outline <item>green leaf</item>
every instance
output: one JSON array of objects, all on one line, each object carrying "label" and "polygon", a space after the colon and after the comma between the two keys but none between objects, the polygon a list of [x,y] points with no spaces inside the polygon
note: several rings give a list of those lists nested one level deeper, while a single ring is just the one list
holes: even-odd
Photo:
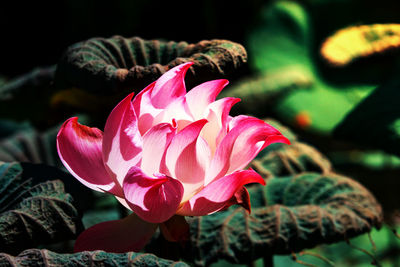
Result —
[{"label": "green leaf", "polygon": [[[309,88],[313,82],[311,78],[296,68],[287,68],[273,73],[265,74],[260,74],[253,77],[249,77],[241,80],[225,90],[224,89],[218,98],[233,96],[243,99],[242,101],[235,105],[233,111],[237,113],[249,113],[257,115],[264,116],[268,108],[273,107],[274,103],[284,96],[291,92],[296,90]],[[264,103],[261,109],[260,107],[260,103]]]},{"label": "green leaf", "polygon": [[370,193],[358,183],[348,178],[333,174],[324,175],[312,173],[308,173],[292,177],[270,179],[266,187],[258,186],[249,188],[253,208],[251,216],[242,208],[232,207],[227,211],[220,212],[206,216],[192,218],[190,222],[191,228],[191,250],[185,256],[198,265],[205,266],[221,258],[225,259],[232,263],[247,263],[263,257],[267,254],[288,254],[326,243],[331,243],[350,238],[370,231],[374,227],[380,227],[383,218],[381,207]]},{"label": "green leaf", "polygon": [[46,267],[55,266],[68,266],[72,267],[79,266],[137,266],[162,267],[171,266],[181,267],[190,266],[182,262],[176,262],[156,257],[155,255],[149,254],[131,252],[118,254],[114,253],[109,253],[102,251],[83,252],[72,254],[60,254],[48,250],[30,249],[24,251],[17,256],[14,257],[0,252],[0,266],[15,266],[19,267],[32,266],[42,266]]},{"label": "green leaf", "polygon": [[390,153],[400,155],[400,108],[398,100],[400,97],[400,86],[399,82],[393,82],[378,88],[367,98],[348,114],[344,120],[339,124],[335,130],[334,135],[339,138],[350,140],[356,143],[370,147],[382,149]]},{"label": "green leaf", "polygon": [[[9,125],[14,127],[14,133],[6,138],[0,140],[0,161],[11,162],[11,161],[28,162],[37,164],[40,163],[61,168],[64,168],[59,158],[56,147],[56,137],[58,132],[61,127],[61,124],[48,128],[44,131],[37,130],[37,129],[27,123],[18,125],[10,121],[4,126],[5,128]],[[80,123],[85,124],[92,124],[88,116],[78,114]],[[0,120],[0,129],[3,127]]]},{"label": "green leaf", "polygon": [[24,130],[16,132],[15,134],[0,142],[0,161],[10,162],[13,161],[37,163],[43,163],[49,165],[62,167],[62,165],[57,154],[56,147],[56,137],[59,127],[54,127],[44,132],[40,132],[31,127],[26,127]]},{"label": "green leaf", "polygon": [[52,89],[52,84],[56,67],[54,65],[49,67],[37,68],[6,83],[0,86],[0,116],[20,120],[25,120],[29,119],[42,124],[47,123],[44,118],[48,119],[50,114],[48,113],[49,107],[49,97],[53,88]]},{"label": "green leaf", "polygon": [[332,166],[328,159],[313,147],[304,143],[297,141],[292,141],[291,145],[278,143],[270,145],[259,154],[256,159],[252,161],[251,166],[265,178],[276,177],[280,177],[290,175],[294,175],[306,172],[328,173],[332,171]]},{"label": "green leaf", "polygon": [[4,119],[0,119],[0,140],[16,133],[17,132],[29,129],[30,128],[30,124],[27,122],[16,122],[12,120]]},{"label": "green leaf", "polygon": [[46,181],[42,182],[37,179],[25,177],[23,167],[18,163],[4,163],[0,162],[0,251],[15,254],[27,248],[58,241],[73,239],[80,230],[81,226],[77,211],[72,204],[72,197],[64,191],[64,184],[59,180]]},{"label": "green leaf", "polygon": [[[351,109],[372,91],[376,87],[368,82],[351,79],[345,82],[338,78],[343,72],[338,73],[333,70],[329,70],[334,79],[328,79],[323,75],[322,70],[317,64],[319,55],[313,52],[318,45],[313,42],[313,29],[310,17],[306,9],[296,2],[292,1],[276,1],[267,5],[260,12],[260,18],[254,29],[250,32],[247,43],[251,66],[255,70],[264,78],[253,77],[261,83],[254,86],[237,85],[242,88],[234,87],[224,95],[241,96],[243,103],[241,107],[242,111],[264,116],[272,111],[285,123],[304,128],[308,130],[325,134],[330,133],[333,129]],[[299,115],[304,113],[308,114],[310,123],[305,127],[297,119]],[[345,70],[349,78],[353,77],[354,71]],[[359,75],[356,77],[371,77],[375,73],[371,75]]]},{"label": "green leaf", "polygon": [[119,36],[114,36],[108,39],[102,38],[94,38],[75,44],[69,48],[58,63],[56,75],[56,86],[65,89],[73,87],[99,95],[112,95],[141,90],[169,69],[182,63],[192,61],[193,65],[187,76],[187,81],[194,84],[217,78],[221,78],[231,74],[248,61],[245,49],[239,44],[224,40],[205,40],[195,44],[189,44],[185,42],[180,42],[157,40],[144,40],[138,37],[126,38]]}]

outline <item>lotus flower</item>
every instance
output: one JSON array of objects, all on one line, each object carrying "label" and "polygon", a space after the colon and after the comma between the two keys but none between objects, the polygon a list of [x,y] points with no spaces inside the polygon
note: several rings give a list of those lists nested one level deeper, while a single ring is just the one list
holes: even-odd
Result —
[{"label": "lotus flower", "polygon": [[59,155],[64,165],[75,178],[91,189],[112,194],[127,208],[133,211],[132,215],[120,220],[100,223],[86,230],[79,236],[75,245],[75,251],[100,249],[112,252],[138,251],[145,245],[159,225],[165,236],[169,239],[175,240],[182,237],[182,229],[188,229],[182,216],[203,216],[225,209],[234,204],[240,204],[250,211],[249,195],[244,185],[250,183],[266,184],[261,176],[253,170],[243,170],[256,155],[269,144],[277,142],[290,143],[277,129],[254,117],[244,116],[230,117],[229,112],[232,106],[241,99],[231,97],[215,100],[220,91],[228,84],[228,80],[215,80],[203,83],[186,93],[184,80],[185,74],[193,63],[186,63],[171,69],[133,98],[132,92],[115,107],[107,119],[104,131],[79,124],[76,117],[68,119],[61,128],[57,137],[57,146]]}]

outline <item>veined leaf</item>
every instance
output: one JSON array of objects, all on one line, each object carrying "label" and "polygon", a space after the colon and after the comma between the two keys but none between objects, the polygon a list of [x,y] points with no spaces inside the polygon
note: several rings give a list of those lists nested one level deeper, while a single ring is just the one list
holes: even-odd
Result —
[{"label": "veined leaf", "polygon": [[319,245],[345,240],[369,231],[374,227],[380,227],[383,218],[381,207],[370,193],[358,183],[348,178],[333,174],[324,175],[312,173],[307,173],[291,177],[270,179],[266,187],[258,186],[249,189],[253,208],[251,216],[242,208],[233,207],[225,211],[206,216],[192,218],[190,223],[191,227],[191,251],[185,255],[197,265],[206,266],[215,261],[222,258],[232,263],[247,263],[262,257],[267,254],[288,254]]},{"label": "veined leaf", "polygon": [[25,120],[29,119],[44,124],[43,117],[48,119],[49,115],[48,111],[49,107],[49,97],[51,94],[52,86],[55,70],[55,66],[51,66],[49,67],[37,68],[4,84],[0,85],[0,116],[20,120]]},{"label": "veined leaf", "polygon": [[328,173],[332,171],[332,166],[328,159],[313,147],[304,143],[298,141],[294,141],[289,145],[279,143],[270,145],[260,153],[256,159],[252,161],[251,166],[266,178],[287,176],[288,175],[294,175],[306,172]]},{"label": "veined leaf", "polygon": [[116,266],[137,266],[160,267],[174,266],[177,267],[183,267],[190,266],[182,262],[176,262],[156,257],[157,256],[151,254],[137,253],[132,252],[120,254],[112,253],[101,251],[84,252],[71,254],[60,254],[47,250],[29,249],[14,257],[0,252],[0,266],[14,266],[18,267],[39,266],[49,267],[64,266],[76,267],[81,266]]},{"label": "veined leaf", "polygon": [[15,254],[27,248],[34,247],[38,245],[65,240],[73,239],[79,231],[81,226],[77,211],[72,204],[72,197],[64,191],[64,184],[59,180],[55,180],[42,182],[38,182],[36,178],[26,178],[23,174],[23,167],[18,163],[4,163],[0,162],[0,251]]},{"label": "veined leaf", "polygon": [[195,44],[189,44],[185,42],[180,42],[156,40],[144,40],[138,37],[126,38],[119,36],[114,36],[108,39],[102,38],[94,38],[71,46],[58,63],[56,75],[56,85],[61,88],[78,88],[99,95],[113,95],[117,93],[124,94],[133,90],[141,90],[168,70],[175,66],[191,60],[194,64],[188,74],[187,82],[197,84],[212,79],[224,77],[231,74],[247,61],[247,55],[245,49],[239,44],[224,40],[205,40]]}]

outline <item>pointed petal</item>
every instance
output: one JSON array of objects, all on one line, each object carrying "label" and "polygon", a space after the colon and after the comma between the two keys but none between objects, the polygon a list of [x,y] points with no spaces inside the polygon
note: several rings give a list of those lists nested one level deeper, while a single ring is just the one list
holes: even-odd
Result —
[{"label": "pointed petal", "polygon": [[155,126],[150,129],[143,137],[143,150],[142,155],[141,168],[146,174],[151,175],[160,172],[160,163],[171,140],[175,134],[176,130],[171,124],[166,123],[162,123]]},{"label": "pointed petal", "polygon": [[138,129],[137,120],[131,101],[133,94],[132,93],[119,103],[112,111],[107,120],[104,132],[103,145],[103,159],[111,176],[121,185],[124,178],[127,172],[132,166],[136,166],[140,163],[142,148],[142,139]]},{"label": "pointed petal", "polygon": [[211,156],[208,144],[199,135],[202,129],[207,122],[206,120],[199,120],[188,125],[173,138],[167,150],[165,158],[165,163],[168,171],[164,172],[162,169],[162,173],[167,173],[171,176],[179,180],[184,186],[184,191],[183,201],[185,201],[189,198],[203,185],[205,174],[209,164]]},{"label": "pointed petal", "polygon": [[219,178],[206,186],[198,193],[188,201],[178,210],[177,214],[184,216],[202,216],[224,209],[228,204],[232,204],[231,200],[235,195],[245,184],[252,183],[259,183],[265,185],[265,182],[259,174],[252,170],[245,170],[243,171],[237,171],[229,175]]},{"label": "pointed petal", "polygon": [[[92,128],[79,124],[77,116],[67,120],[62,126],[57,135],[57,147],[58,153],[62,162],[69,172],[82,183],[86,186],[94,190],[102,192],[105,191],[110,191],[110,193],[118,194],[118,188],[106,170],[102,158],[102,145],[103,135],[102,131],[96,128]],[[119,189],[119,196],[123,192]]]},{"label": "pointed petal", "polygon": [[190,227],[188,223],[186,222],[185,217],[177,215],[175,215],[165,222],[160,224],[160,229],[165,239],[171,242],[178,242],[185,241],[189,240],[190,236]]},{"label": "pointed petal", "polygon": [[126,200],[130,208],[141,218],[146,221],[153,223],[158,223],[166,221],[174,215],[181,202],[183,194],[183,186],[179,181],[170,177],[163,175],[159,175],[159,177],[155,178],[147,176],[142,170],[136,167],[132,167],[124,180],[123,188]]},{"label": "pointed petal", "polygon": [[121,253],[133,251],[138,252],[146,245],[153,235],[157,228],[158,224],[149,223],[141,219],[134,213],[120,220],[109,221],[97,224],[89,228],[80,234],[75,243],[74,252],[101,250],[108,252]]},{"label": "pointed petal", "polygon": [[209,123],[204,126],[201,136],[206,140],[210,147],[213,156],[215,152],[216,148],[220,142],[226,135],[228,131],[228,119],[229,113],[233,105],[241,100],[238,98],[234,98],[228,97],[216,101],[210,104],[207,108],[208,112],[207,119]]},{"label": "pointed petal", "polygon": [[250,198],[249,194],[247,190],[243,185],[234,195],[229,201],[227,201],[225,205],[221,210],[225,210],[229,208],[231,206],[237,204],[241,206],[250,214],[251,212],[251,207]]},{"label": "pointed petal", "polygon": [[199,85],[190,90],[186,95],[186,99],[189,107],[196,121],[197,120],[204,118],[206,109],[209,104],[215,101],[217,96],[225,86],[229,83],[228,80],[221,79],[219,80],[215,80],[206,82]]},{"label": "pointed petal", "polygon": [[154,125],[154,118],[163,110],[154,107],[151,100],[151,93],[154,87],[156,82],[153,82],[144,89],[133,99],[132,104],[136,115],[138,119],[138,127],[140,132],[142,136]]},{"label": "pointed petal", "polygon": [[153,89],[151,92],[151,100],[154,107],[159,108],[164,108],[170,103],[178,97],[184,96],[186,93],[184,78],[187,71],[193,63],[189,62],[177,66],[171,69],[165,73],[157,80]]},{"label": "pointed petal", "polygon": [[205,185],[216,179],[225,175],[244,168],[248,165],[251,160],[255,158],[258,153],[264,148],[270,144],[275,142],[290,143],[289,140],[273,127],[263,121],[253,117],[247,116],[239,116],[232,119],[230,123],[231,129],[218,146],[206,178]]}]

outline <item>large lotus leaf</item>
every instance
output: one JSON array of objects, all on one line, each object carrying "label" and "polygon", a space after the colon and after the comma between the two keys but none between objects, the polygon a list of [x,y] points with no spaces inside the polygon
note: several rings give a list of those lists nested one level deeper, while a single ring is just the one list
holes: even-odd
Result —
[{"label": "large lotus leaf", "polygon": [[5,138],[16,133],[20,131],[26,130],[30,128],[30,124],[27,122],[26,121],[22,122],[17,122],[12,120],[6,119],[0,119],[0,141]]},{"label": "large lotus leaf", "polygon": [[[258,23],[249,35],[247,45],[253,69],[267,76],[274,77],[282,77],[282,81],[273,83],[283,85],[300,84],[297,77],[308,77],[307,90],[301,90],[301,86],[294,90],[286,90],[284,85],[282,89],[286,93],[278,95],[280,99],[276,99],[276,89],[271,96],[275,101],[267,102],[273,105],[266,106],[266,95],[254,97],[254,91],[250,88],[244,88],[240,94],[243,99],[242,111],[255,112],[259,115],[264,114],[272,109],[284,123],[300,126],[297,119],[299,114],[309,114],[309,130],[324,133],[330,132],[333,128],[353,107],[373,90],[374,86],[358,81],[338,84],[327,80],[322,76],[316,63],[318,55],[313,54],[315,46],[313,39],[313,30],[308,13],[300,4],[292,1],[277,1],[261,9],[261,17]],[[292,72],[301,73],[301,75],[285,75]],[[247,109],[246,102],[248,97],[251,104]],[[238,92],[234,87],[231,92]],[[261,100],[256,103],[257,98]]]},{"label": "large lotus leaf", "polygon": [[[234,84],[231,88],[229,87],[220,94],[219,98],[233,96],[243,99],[242,102],[238,103],[234,108],[233,111],[239,113],[244,113],[244,112],[263,116],[273,107],[275,102],[293,90],[309,88],[313,82],[310,76],[306,75],[296,67],[292,69],[289,67],[274,73],[264,74],[260,74],[254,77],[245,78]],[[262,109],[260,107],[262,102]]]},{"label": "large lotus leaf", "polygon": [[253,187],[249,189],[253,209],[250,216],[243,208],[232,207],[227,211],[223,211],[207,216],[192,218],[190,222],[191,228],[191,253],[184,254],[198,265],[205,266],[221,258],[225,259],[233,263],[247,263],[271,254],[288,254],[296,252],[322,244],[345,240],[369,231],[374,227],[380,227],[382,220],[382,209],[373,196],[363,187],[358,183],[348,178],[334,174],[325,174],[306,173],[292,177],[270,179],[266,187]]},{"label": "large lotus leaf", "polygon": [[5,139],[0,141],[0,161],[10,162],[13,161],[37,163],[42,163],[54,166],[61,166],[61,163],[58,157],[56,149],[56,137],[59,127],[51,128],[44,132],[40,132],[31,127],[26,127],[26,128]]},{"label": "large lotus leaf", "polygon": [[380,148],[388,152],[399,155],[400,147],[400,106],[398,102],[400,95],[400,82],[394,82],[378,88],[367,98],[348,114],[344,120],[339,124],[335,130],[334,134],[339,138],[350,140],[368,147]]},{"label": "large lotus leaf", "polygon": [[151,254],[137,253],[132,252],[119,254],[113,253],[109,253],[102,251],[94,251],[88,252],[88,251],[72,254],[60,254],[48,250],[30,249],[24,251],[17,256],[13,257],[4,253],[0,253],[0,266],[7,266],[23,267],[34,266],[52,267],[63,266],[75,267],[82,266],[116,266],[140,266],[159,267],[170,266],[183,267],[188,265],[183,262],[176,262],[156,257],[157,256]]},{"label": "large lotus leaf", "polygon": [[[97,199],[105,199],[104,193],[97,197],[93,191],[84,186],[68,173],[60,170],[65,169],[59,158],[56,148],[56,136],[59,129],[59,125],[42,132],[28,126],[24,131],[20,131],[4,140],[0,141],[0,161],[10,162],[15,161],[21,162],[24,170],[23,175],[28,178],[33,177],[42,181],[51,180],[55,178],[59,179],[63,182],[67,192],[73,196],[75,207],[80,211],[85,211],[94,208],[98,203]],[[86,116],[79,116],[81,123],[89,124]],[[116,200],[112,197],[110,198]]]},{"label": "large lotus leaf", "polygon": [[[7,123],[14,132],[13,134],[4,139],[0,139],[0,161],[10,162],[12,161],[37,163],[41,163],[52,166],[63,167],[59,158],[56,147],[56,137],[61,125],[54,126],[42,131],[35,128],[28,123],[15,124],[10,121]],[[80,123],[89,125],[93,123],[88,117],[89,116],[79,115],[79,119]],[[1,130],[3,125],[0,120],[0,128]]]},{"label": "large lotus leaf", "polygon": [[328,173],[332,171],[332,166],[328,159],[318,151],[318,150],[311,146],[302,142],[295,141],[290,145],[278,143],[270,145],[259,154],[256,159],[252,161],[251,166],[253,168],[258,172],[263,175],[264,178],[279,177],[298,174],[306,172]]},{"label": "large lotus leaf", "polygon": [[[345,242],[340,242],[327,246],[320,246],[315,252],[334,261],[335,266],[371,266],[372,259],[371,256],[355,248],[360,248],[367,251],[371,251],[377,260],[376,266],[397,266],[394,264],[400,262],[400,241],[393,232],[397,228],[398,231],[400,227],[390,227],[387,225],[383,225],[379,231],[374,229],[369,235],[365,234],[355,238],[350,241],[351,246]],[[316,265],[323,267],[330,265]]]},{"label": "large lotus leaf", "polygon": [[0,251],[14,254],[28,248],[43,244],[65,240],[73,239],[79,231],[81,226],[77,211],[72,204],[72,197],[64,191],[64,184],[59,180],[55,180],[42,182],[38,182],[38,179],[26,177],[23,173],[23,167],[18,163],[0,163]]},{"label": "large lotus leaf", "polygon": [[0,116],[10,118],[21,120],[31,119],[35,121],[39,121],[43,123],[43,118],[48,118],[48,106],[50,94],[52,88],[52,84],[56,67],[54,65],[49,67],[37,68],[28,73],[14,79],[4,84],[0,85]]},{"label": "large lotus leaf", "polygon": [[114,36],[108,39],[102,38],[94,38],[71,46],[58,63],[56,75],[56,85],[62,88],[77,88],[100,95],[112,95],[134,90],[140,90],[171,68],[185,62],[192,61],[194,64],[188,74],[187,81],[194,84],[217,78],[221,78],[233,73],[247,61],[247,55],[245,49],[239,44],[225,40],[205,40],[195,44],[189,44],[185,42],[180,42],[156,40],[144,40],[138,37],[126,38],[119,36]]},{"label": "large lotus leaf", "polygon": [[275,120],[271,119],[264,120],[276,128],[291,141],[291,145],[277,143],[269,146],[260,152],[256,158],[251,163],[251,167],[261,174],[267,179],[273,177],[278,177],[299,174],[305,172],[328,173],[332,171],[332,166],[328,159],[313,147],[298,140],[296,135],[291,130]]}]

